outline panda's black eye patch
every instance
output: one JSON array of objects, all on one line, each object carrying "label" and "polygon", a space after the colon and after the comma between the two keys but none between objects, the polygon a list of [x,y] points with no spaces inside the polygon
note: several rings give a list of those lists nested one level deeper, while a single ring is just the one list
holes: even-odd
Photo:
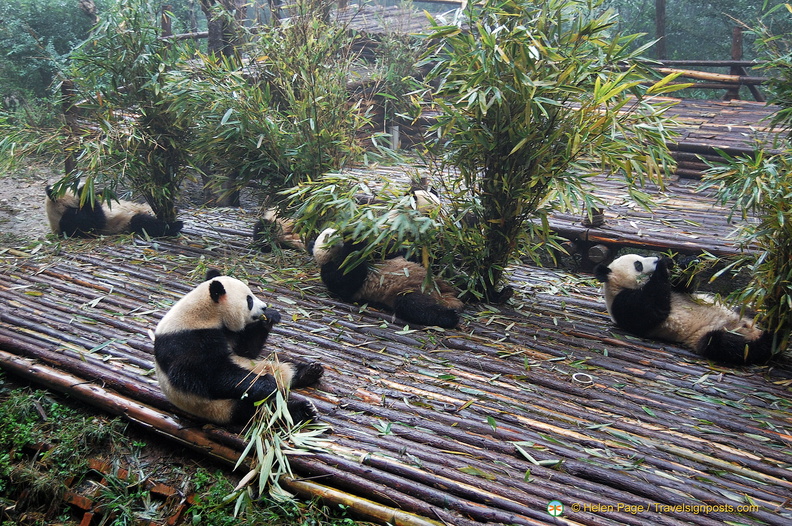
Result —
[{"label": "panda's black eye patch", "polygon": [[251,310],[253,309],[254,304],[254,300],[253,296],[249,295],[247,297],[247,301],[248,309]]},{"label": "panda's black eye patch", "polygon": [[639,273],[643,271],[643,265],[641,261],[635,261],[634,266],[637,272],[639,272]]}]

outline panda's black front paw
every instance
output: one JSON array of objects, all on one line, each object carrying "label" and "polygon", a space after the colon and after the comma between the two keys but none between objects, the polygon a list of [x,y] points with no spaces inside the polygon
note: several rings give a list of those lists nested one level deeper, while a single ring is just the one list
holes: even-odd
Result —
[{"label": "panda's black front paw", "polygon": [[180,233],[184,225],[183,221],[177,220],[176,221],[168,222],[166,223],[164,235],[163,237],[173,237]]},{"label": "panda's black front paw", "polygon": [[667,279],[669,275],[669,269],[673,267],[674,263],[673,260],[667,257],[662,257],[657,260],[654,274],[659,278],[663,279]]},{"label": "panda's black front paw", "polygon": [[310,401],[304,400],[289,400],[287,404],[288,409],[294,423],[299,424],[317,419],[317,415],[315,407]]},{"label": "panda's black front paw", "polygon": [[679,255],[676,259],[676,265],[683,271],[685,271],[695,267],[700,263],[699,257],[687,255]]},{"label": "panda's black front paw", "polygon": [[318,381],[324,374],[324,368],[319,362],[313,362],[309,363],[297,363],[293,364],[294,368],[294,373],[292,377],[291,386],[293,388],[298,388],[311,385]]}]

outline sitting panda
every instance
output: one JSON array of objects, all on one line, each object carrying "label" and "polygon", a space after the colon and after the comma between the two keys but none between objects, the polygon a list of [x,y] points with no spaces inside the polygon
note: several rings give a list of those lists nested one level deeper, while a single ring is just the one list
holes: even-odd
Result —
[{"label": "sitting panda", "polygon": [[154,237],[176,236],[184,224],[180,221],[168,223],[157,218],[149,205],[122,200],[111,204],[101,202],[97,199],[92,202],[86,202],[80,207],[80,196],[82,188],[76,193],[70,189],[60,196],[56,196],[51,186],[46,186],[45,208],[52,232],[58,236],[77,237],[93,237],[99,235],[111,235],[125,233],[132,233]]},{"label": "sitting panda", "polygon": [[621,328],[640,337],[654,338],[683,344],[709,359],[732,364],[748,364],[766,362],[771,356],[772,335],[759,329],[751,319],[743,317],[705,295],[693,294],[691,288],[673,285],[668,271],[674,262],[668,258],[648,257],[630,254],[621,256],[608,265],[599,265],[594,269],[595,277],[602,283],[606,306],[613,321]]},{"label": "sitting panda", "polygon": [[[154,342],[155,370],[161,389],[173,405],[198,418],[221,425],[243,425],[254,416],[255,403],[269,397],[278,389],[305,387],[314,383],[324,374],[322,364],[263,361],[257,360],[273,325],[281,320],[279,313],[253,295],[247,285],[232,277],[222,276],[215,270],[209,270],[206,280],[175,303],[157,325]],[[289,400],[288,406],[294,422],[303,422],[315,417],[313,405],[303,400]]]},{"label": "sitting panda", "polygon": [[313,255],[321,270],[321,279],[330,292],[347,302],[364,302],[387,307],[403,320],[410,323],[451,328],[459,324],[459,312],[464,306],[458,295],[458,291],[448,283],[439,280],[435,281],[436,289],[425,293],[421,289],[428,272],[422,265],[406,260],[402,255],[395,255],[384,259],[362,263],[353,268],[340,268],[345,259],[360,246],[341,239],[334,228],[327,228],[319,234],[314,244]]}]

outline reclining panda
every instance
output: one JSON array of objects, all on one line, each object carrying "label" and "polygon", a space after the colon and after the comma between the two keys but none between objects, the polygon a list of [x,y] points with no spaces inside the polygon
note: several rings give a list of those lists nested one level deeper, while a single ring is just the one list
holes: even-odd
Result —
[{"label": "reclining panda", "polygon": [[[275,208],[266,208],[254,225],[253,236],[253,246],[265,253],[272,252],[273,245],[283,249],[291,249],[303,252],[311,252],[315,235],[306,239],[301,235],[296,233],[296,223],[293,218],[285,217]],[[412,188],[409,193],[413,197],[415,209],[422,214],[427,215],[436,210],[441,209],[442,205],[438,196],[430,190]],[[359,205],[377,204],[382,202],[373,196],[361,194],[355,197]],[[396,213],[392,211],[388,214],[392,216]]]},{"label": "reclining panda", "polygon": [[772,356],[772,335],[755,326],[754,321],[727,308],[705,295],[696,294],[689,288],[672,284],[669,271],[674,262],[668,258],[646,257],[630,253],[616,259],[609,265],[599,265],[594,269],[595,277],[602,283],[606,306],[609,314],[617,326],[640,337],[654,338],[683,344],[706,358],[732,364],[749,364],[765,362]]},{"label": "reclining panda", "polygon": [[60,195],[56,195],[52,187],[46,186],[45,208],[52,232],[58,236],[75,237],[89,237],[130,233],[152,237],[165,237],[178,235],[184,224],[180,221],[168,222],[158,219],[148,204],[121,200],[110,204],[101,202],[98,198],[81,203],[82,187],[76,193],[70,189]]},{"label": "reclining panda", "polygon": [[383,306],[393,311],[396,316],[409,323],[450,328],[456,327],[459,322],[459,313],[465,304],[458,298],[459,293],[453,286],[441,280],[436,280],[434,289],[423,291],[423,287],[428,271],[420,264],[410,261],[399,255],[362,262],[351,268],[342,267],[346,258],[360,247],[356,244],[343,238],[334,228],[327,228],[318,235],[313,247],[314,260],[320,267],[321,279],[330,292],[338,296],[345,302],[360,302]]}]

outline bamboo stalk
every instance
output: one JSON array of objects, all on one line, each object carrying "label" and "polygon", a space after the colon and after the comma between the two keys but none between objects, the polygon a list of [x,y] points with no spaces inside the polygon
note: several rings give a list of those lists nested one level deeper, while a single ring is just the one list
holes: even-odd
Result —
[{"label": "bamboo stalk", "polygon": [[444,523],[393,508],[388,508],[368,499],[358,497],[309,480],[291,479],[284,484],[288,489],[305,498],[319,498],[327,502],[342,505],[360,515],[382,523],[398,526],[442,526]]},{"label": "bamboo stalk", "polygon": [[665,75],[674,74],[679,74],[683,77],[712,81],[748,85],[754,85],[761,84],[767,80],[765,77],[754,77],[726,74],[674,68],[659,67],[655,70]]},{"label": "bamboo stalk", "polygon": [[57,352],[44,348],[39,341],[32,341],[17,334],[9,334],[0,326],[0,349],[13,351],[21,357],[34,358],[42,361],[47,364],[63,368],[69,373],[78,375],[91,381],[102,381],[111,383],[116,389],[145,403],[156,403],[163,404],[164,397],[159,389],[148,383],[141,382],[141,376],[139,371],[129,371],[124,368],[110,368],[101,360],[91,356],[76,354],[66,351]]},{"label": "bamboo stalk", "polygon": [[122,416],[151,430],[168,436],[191,448],[220,460],[228,461],[237,459],[239,453],[228,448],[217,445],[196,429],[183,427],[171,416],[94,384],[76,376],[56,370],[4,351],[0,349],[0,366],[14,374],[58,392],[62,392],[114,415]]}]

